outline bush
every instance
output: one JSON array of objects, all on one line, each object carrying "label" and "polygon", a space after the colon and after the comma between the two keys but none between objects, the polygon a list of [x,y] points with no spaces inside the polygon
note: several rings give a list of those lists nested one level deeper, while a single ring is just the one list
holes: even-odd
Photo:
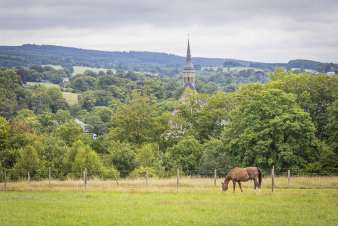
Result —
[{"label": "bush", "polygon": [[130,173],[130,177],[146,177],[147,173],[148,175],[148,177],[153,177],[157,175],[155,169],[150,167],[146,167],[140,166],[142,167],[139,167],[135,169]]},{"label": "bush", "polygon": [[102,177],[104,180],[108,179],[112,179],[116,180],[117,179],[120,177],[120,172],[114,167],[103,167],[102,170]]}]

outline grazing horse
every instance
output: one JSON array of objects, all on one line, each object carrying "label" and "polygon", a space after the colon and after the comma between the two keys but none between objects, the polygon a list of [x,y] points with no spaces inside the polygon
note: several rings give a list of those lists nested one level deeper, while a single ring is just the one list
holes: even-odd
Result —
[{"label": "grazing horse", "polygon": [[225,191],[228,189],[228,185],[231,180],[233,184],[233,190],[235,193],[236,182],[237,182],[240,188],[241,192],[243,192],[241,185],[241,182],[245,182],[251,180],[255,181],[254,182],[254,188],[255,190],[257,186],[259,188],[261,187],[262,179],[262,175],[261,170],[257,167],[252,167],[242,168],[236,167],[232,169],[231,169],[226,176],[224,181],[222,184],[222,190]]}]

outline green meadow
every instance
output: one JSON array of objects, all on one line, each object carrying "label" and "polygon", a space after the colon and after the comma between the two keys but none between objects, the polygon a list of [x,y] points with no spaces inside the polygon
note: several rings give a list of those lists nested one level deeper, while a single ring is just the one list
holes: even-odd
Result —
[{"label": "green meadow", "polygon": [[256,191],[248,190],[242,193],[222,192],[215,188],[215,190],[206,192],[96,192],[0,192],[0,226],[7,226],[19,225],[24,226],[60,226],[68,225],[81,226],[86,225],[90,226],[127,225],[133,226],[138,225],[250,225],[262,226],[267,225],[302,225],[306,226],[317,225],[327,226],[332,225],[338,225],[338,189],[279,189],[273,193],[269,190]]},{"label": "green meadow", "polygon": [[79,94],[75,93],[67,92],[62,92],[63,96],[68,104],[71,105],[78,104],[78,98]]},{"label": "green meadow", "polygon": [[79,74],[83,74],[86,70],[94,71],[92,72],[98,73],[100,71],[106,72],[109,69],[101,68],[92,67],[80,66],[73,66],[73,71],[74,69],[73,75]]}]

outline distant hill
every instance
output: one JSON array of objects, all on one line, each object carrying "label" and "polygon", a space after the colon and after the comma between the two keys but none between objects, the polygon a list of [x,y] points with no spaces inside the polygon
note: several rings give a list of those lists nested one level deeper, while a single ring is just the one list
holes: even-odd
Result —
[{"label": "distant hill", "polygon": [[[138,51],[120,52],[122,51],[105,51],[91,50],[51,45],[41,45],[25,44],[21,46],[0,46],[0,66],[5,67],[12,67],[53,64],[54,65],[61,65],[66,68],[72,69],[72,66],[78,65],[92,67],[115,68],[115,69],[145,71],[159,73],[166,73],[171,74],[176,72],[181,68],[184,63],[184,57],[172,54],[154,52]],[[265,70],[273,70],[277,67],[283,67],[288,69],[295,68],[315,70],[321,72],[334,71],[338,71],[338,65],[306,60],[293,60],[286,63],[268,63],[245,61],[233,59],[212,58],[194,57],[193,61],[195,65],[204,66],[209,66],[213,67],[222,65],[226,67],[233,66],[253,67]]]}]

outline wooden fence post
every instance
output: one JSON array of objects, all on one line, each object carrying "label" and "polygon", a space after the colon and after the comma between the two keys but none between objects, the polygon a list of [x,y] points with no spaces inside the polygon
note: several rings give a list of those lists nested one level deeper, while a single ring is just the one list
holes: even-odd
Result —
[{"label": "wooden fence post", "polygon": [[217,169],[215,169],[214,172],[214,186],[216,186],[217,182]]},{"label": "wooden fence post", "polygon": [[177,168],[177,191],[178,193],[179,185],[179,175],[180,171],[179,173],[179,168]]},{"label": "wooden fence post", "polygon": [[288,188],[290,185],[290,179],[291,175],[290,174],[290,170],[288,170]]},{"label": "wooden fence post", "polygon": [[29,184],[31,179],[30,176],[30,172],[28,170],[27,175],[27,180]]},{"label": "wooden fence post", "polygon": [[87,184],[87,168],[85,168],[83,172],[83,177],[85,190],[86,190]]},{"label": "wooden fence post", "polygon": [[4,191],[8,190],[7,189],[7,176],[6,169],[4,169]]},{"label": "wooden fence post", "polygon": [[148,170],[146,170],[145,175],[146,186],[147,184],[148,186]]},{"label": "wooden fence post", "polygon": [[116,175],[114,175],[114,178],[117,185],[119,185],[118,179]]},{"label": "wooden fence post", "polygon": [[272,192],[274,192],[274,188],[275,184],[274,180],[275,178],[275,173],[274,166],[273,164],[271,171],[272,186],[271,189],[272,187]]},{"label": "wooden fence post", "polygon": [[49,167],[48,170],[48,174],[49,186],[51,183],[51,167]]}]

